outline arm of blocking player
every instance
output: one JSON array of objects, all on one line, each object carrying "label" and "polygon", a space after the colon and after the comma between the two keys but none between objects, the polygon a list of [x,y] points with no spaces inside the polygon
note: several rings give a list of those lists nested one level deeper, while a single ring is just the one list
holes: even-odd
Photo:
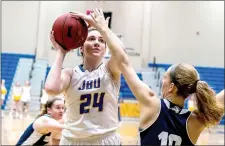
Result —
[{"label": "arm of blocking player", "polygon": [[35,130],[42,134],[46,134],[50,132],[60,132],[65,128],[63,124],[60,123],[54,119],[44,116],[43,116],[39,118],[34,122],[33,127]]},{"label": "arm of blocking player", "polygon": [[117,36],[109,29],[105,29],[101,31],[101,35],[103,36],[106,41],[108,45],[113,58],[116,61],[117,65],[117,66],[124,76],[125,79],[128,85],[132,92],[138,100],[138,101],[144,105],[148,104],[151,99],[150,97],[152,97],[155,95],[153,91],[143,82],[139,79],[135,71],[131,65],[129,61],[128,57],[125,51],[124,52],[124,47],[122,47],[121,42]]}]

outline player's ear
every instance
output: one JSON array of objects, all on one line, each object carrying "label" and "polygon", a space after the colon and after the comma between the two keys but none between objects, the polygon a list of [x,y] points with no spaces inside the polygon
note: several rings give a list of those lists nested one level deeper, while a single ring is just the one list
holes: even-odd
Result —
[{"label": "player's ear", "polygon": [[46,111],[47,111],[46,115],[47,114],[51,113],[51,109],[49,108],[48,107]]},{"label": "player's ear", "polygon": [[172,91],[176,88],[174,83],[170,83],[169,88],[170,93]]}]

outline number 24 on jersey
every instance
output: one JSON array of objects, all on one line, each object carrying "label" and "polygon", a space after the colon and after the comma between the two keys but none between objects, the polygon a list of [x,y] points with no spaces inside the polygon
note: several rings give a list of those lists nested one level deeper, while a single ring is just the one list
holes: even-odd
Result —
[{"label": "number 24 on jersey", "polygon": [[[89,113],[90,111],[90,109],[91,107],[98,108],[98,111],[102,111],[103,109],[103,104],[105,93],[95,93],[93,94],[87,94],[81,95],[80,100],[81,101],[80,108],[80,114]],[[91,105],[92,102],[93,104]],[[93,102],[92,101],[93,99]]]}]

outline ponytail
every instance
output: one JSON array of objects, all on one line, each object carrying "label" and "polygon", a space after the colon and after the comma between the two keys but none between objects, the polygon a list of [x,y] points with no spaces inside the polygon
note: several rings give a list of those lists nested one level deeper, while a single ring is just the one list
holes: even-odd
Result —
[{"label": "ponytail", "polygon": [[47,114],[47,108],[46,103],[44,107],[38,116],[35,118],[37,119],[42,116],[46,114]]},{"label": "ponytail", "polygon": [[195,95],[196,99],[195,100],[197,109],[192,112],[198,117],[199,120],[203,121],[206,126],[208,127],[212,125],[218,124],[218,122],[222,119],[223,113],[224,115],[223,107],[218,104],[216,100],[216,95],[214,91],[209,86],[206,82],[199,80],[199,75],[197,71],[192,65],[184,63],[179,63],[181,64],[177,64],[170,67],[170,78],[171,82],[173,82],[177,88],[178,89],[176,94],[183,97],[184,99],[188,97],[188,96],[192,94]]},{"label": "ponytail", "polygon": [[202,119],[206,126],[209,127],[209,126],[218,124],[218,123],[221,119],[223,115],[223,108],[218,105],[216,101],[216,96],[215,92],[211,89],[207,83],[203,81],[198,81],[196,87],[196,93],[195,91],[197,109],[193,112],[201,119]]}]

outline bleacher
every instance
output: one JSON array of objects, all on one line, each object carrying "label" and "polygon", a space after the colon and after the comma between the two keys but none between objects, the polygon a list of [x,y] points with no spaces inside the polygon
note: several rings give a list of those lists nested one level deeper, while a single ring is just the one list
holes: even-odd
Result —
[{"label": "bleacher", "polygon": [[5,79],[5,85],[8,91],[5,98],[6,99],[3,104],[2,107],[4,110],[5,106],[6,102],[7,102],[8,96],[10,92],[10,90],[13,80],[18,63],[19,59],[22,58],[29,58],[33,59],[36,57],[33,55],[18,54],[8,53],[1,53],[1,79]]},{"label": "bleacher", "polygon": [[34,64],[33,65],[33,69],[31,73],[30,84],[31,82],[31,99],[32,99],[30,103],[30,111],[38,111],[40,107],[40,98],[42,93],[42,89],[44,82],[46,74],[47,67],[48,61],[46,60],[42,60],[36,59]]},{"label": "bleacher", "polygon": [[[22,86],[24,85],[25,81],[29,80],[30,79],[30,75],[32,68],[32,64],[33,66],[34,59],[26,58],[20,58],[18,62],[18,63],[13,79],[13,83],[19,82]],[[6,107],[5,105],[5,109],[11,109],[13,102],[12,103],[12,98],[7,99],[9,100],[6,100],[6,104],[4,104],[8,106]],[[11,89],[8,95],[10,97],[12,96],[12,91]],[[11,87],[12,88],[13,84]]]},{"label": "bleacher", "polygon": [[[132,93],[125,80],[122,74],[121,77],[121,84],[120,91],[122,94],[121,93],[122,98],[127,99],[136,99],[134,95]],[[141,79],[142,81],[142,74],[141,73],[137,73],[137,74],[140,80]]]},{"label": "bleacher", "polygon": [[[5,105],[7,102],[8,97],[15,73],[18,63],[19,59],[22,58],[30,58],[34,59],[36,57],[33,55],[16,54],[6,53],[1,53],[1,77],[6,80],[6,84],[5,84],[8,91],[6,97],[6,99],[2,107],[3,108],[5,108]],[[159,83],[164,73],[171,65],[169,64],[151,64],[150,62],[149,67],[151,68],[142,69],[138,71],[137,72],[138,77],[142,80],[160,95],[160,85]],[[207,82],[216,92],[217,93],[224,89],[224,68],[206,67],[200,67],[196,66],[196,68],[200,75],[201,80],[203,80]],[[122,98],[132,100],[136,100],[136,99],[129,88],[122,74],[121,76],[121,86],[120,90]],[[48,73],[50,69],[50,67],[48,67],[46,71],[46,76],[42,79],[46,78]],[[153,71],[151,67],[157,68],[157,72]],[[222,123],[224,123],[224,117],[221,122]]]},{"label": "bleacher", "polygon": [[45,78],[46,81],[46,79],[48,74],[51,68],[49,67],[47,67]]},{"label": "bleacher", "polygon": [[[224,68],[220,68],[204,67],[196,67],[196,68],[200,75],[201,80],[208,82],[208,83],[217,93],[224,89]],[[155,67],[159,68],[156,70],[159,72],[152,71],[152,69],[142,69],[138,74],[137,72],[138,77],[151,87],[157,90],[157,93],[161,91],[158,91],[157,87],[159,87],[159,83],[164,73],[171,65],[169,64],[158,64],[152,65],[154,64],[149,64],[149,67]],[[131,92],[122,74],[121,76],[121,86],[120,91],[123,98],[134,99],[135,99],[134,95]],[[151,79],[148,80],[146,79],[143,80],[143,78],[147,78],[147,77],[143,77],[143,74],[146,74],[145,76],[147,76],[147,73],[148,73],[151,78]],[[157,82],[156,80],[152,81],[156,75],[157,76],[159,77],[155,77],[159,79]],[[50,67],[47,68],[46,77],[50,69]],[[150,75],[151,74],[153,75]]]},{"label": "bleacher", "polygon": [[[199,73],[201,81],[202,80],[207,82],[216,92],[217,93],[218,93],[222,90],[224,89],[224,68],[210,67],[203,67],[195,66],[196,69]],[[153,67],[162,68],[166,70],[172,65],[170,64],[151,64],[150,62],[149,67]]]}]

